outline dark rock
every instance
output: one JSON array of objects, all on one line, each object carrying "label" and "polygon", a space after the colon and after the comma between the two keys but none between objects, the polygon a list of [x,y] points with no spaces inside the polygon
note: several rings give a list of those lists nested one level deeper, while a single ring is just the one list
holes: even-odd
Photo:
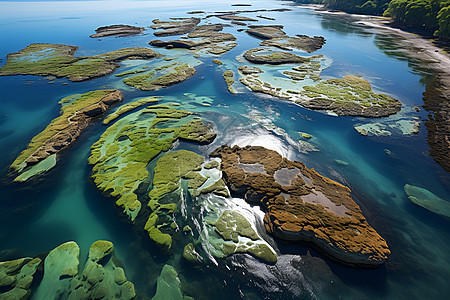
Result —
[{"label": "dark rock", "polygon": [[101,37],[117,35],[122,36],[126,36],[131,35],[138,34],[144,31],[146,29],[143,27],[138,27],[127,25],[112,25],[108,26],[100,27],[95,30],[97,32],[89,37],[93,38],[97,38]]}]

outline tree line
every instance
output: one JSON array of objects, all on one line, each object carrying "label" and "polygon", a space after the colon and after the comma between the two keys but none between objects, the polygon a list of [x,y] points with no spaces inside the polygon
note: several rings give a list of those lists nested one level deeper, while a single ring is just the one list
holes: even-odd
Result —
[{"label": "tree line", "polygon": [[324,4],[327,8],[339,10],[351,13],[364,14],[381,15],[393,18],[397,25],[424,30],[432,33],[436,36],[441,38],[450,39],[450,0],[293,0],[298,3],[313,3]]}]

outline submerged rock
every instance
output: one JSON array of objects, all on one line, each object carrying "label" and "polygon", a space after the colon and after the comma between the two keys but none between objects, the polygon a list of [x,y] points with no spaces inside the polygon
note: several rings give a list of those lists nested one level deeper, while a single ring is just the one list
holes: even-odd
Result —
[{"label": "submerged rock", "polygon": [[56,155],[71,145],[78,138],[81,133],[91,122],[95,118],[100,116],[112,105],[123,100],[123,93],[117,90],[97,90],[64,98],[61,102],[62,106],[61,112],[61,116],[55,119],[41,132],[33,138],[26,148],[10,166],[13,171],[23,173],[14,180],[19,181],[25,181],[35,175],[48,170],[56,164]]},{"label": "submerged rock", "polygon": [[38,287],[34,296],[34,299],[58,299],[67,298],[73,278],[78,275],[80,247],[74,242],[67,242],[53,249],[47,256],[44,261],[44,274],[41,282]]},{"label": "submerged rock", "polygon": [[276,152],[262,147],[235,147],[221,146],[212,152],[209,156],[222,158],[223,177],[233,196],[242,198],[251,203],[259,204],[265,211],[264,223],[269,233],[283,240],[290,241],[304,241],[311,242],[335,259],[351,265],[372,266],[377,266],[384,263],[390,253],[385,240],[367,223],[358,206],[350,197],[350,190],[346,187],[323,176],[311,169],[306,168],[304,164],[300,162],[287,160]]},{"label": "submerged rock", "polygon": [[444,200],[435,195],[426,189],[411,185],[407,184],[404,187],[405,192],[407,195],[409,200],[415,204],[420,206],[432,212],[448,218],[450,218],[450,202]]},{"label": "submerged rock", "polygon": [[106,26],[100,27],[96,29],[96,33],[91,35],[90,37],[93,38],[97,38],[101,37],[117,35],[120,36],[125,36],[138,34],[144,31],[146,29],[143,27],[137,27],[129,25],[108,25],[110,26]]},{"label": "submerged rock", "polygon": [[18,52],[8,54],[7,62],[0,69],[0,76],[19,75],[28,75],[66,77],[69,81],[83,81],[104,76],[111,73],[121,65],[116,63],[128,59],[151,59],[157,56],[155,52],[148,48],[141,47],[125,48],[98,55],[85,57],[75,57],[74,55],[78,47],[66,45],[36,43],[28,46]]},{"label": "submerged rock", "polygon": [[0,262],[0,299],[16,299],[20,300],[29,298],[31,291],[30,287],[34,280],[34,276],[38,269],[42,264],[42,260],[39,258],[23,258],[10,261]]},{"label": "submerged rock", "polygon": [[168,299],[175,300],[181,300],[189,298],[183,296],[180,285],[180,280],[176,271],[173,267],[169,265],[165,265],[162,270],[160,275],[157,280],[157,288],[156,293],[152,300],[164,300]]}]

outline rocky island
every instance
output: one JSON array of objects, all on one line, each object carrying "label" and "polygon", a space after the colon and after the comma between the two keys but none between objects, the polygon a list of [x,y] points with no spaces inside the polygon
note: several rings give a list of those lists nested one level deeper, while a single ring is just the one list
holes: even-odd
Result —
[{"label": "rocky island", "polygon": [[97,90],[78,95],[69,96],[61,100],[61,116],[55,119],[41,132],[33,138],[24,151],[23,150],[10,167],[14,172],[21,174],[14,180],[19,181],[24,181],[37,174],[47,171],[56,164],[57,154],[69,147],[79,137],[81,133],[91,122],[95,118],[100,116],[111,106],[123,100],[123,93],[117,90]]},{"label": "rocky island", "polygon": [[241,148],[237,146],[231,147],[224,145],[213,151],[209,156],[222,158],[221,166],[224,180],[230,190],[232,196],[244,198],[248,202],[258,205],[265,211],[264,222],[267,232],[282,240],[310,242],[335,259],[348,264],[362,266],[378,266],[385,262],[390,252],[385,240],[368,224],[359,207],[351,198],[348,188],[308,168],[301,162],[287,160],[276,152],[262,147],[248,146]]},{"label": "rocky island", "polygon": [[94,56],[80,57],[75,57],[74,55],[78,47],[69,45],[51,44],[36,43],[28,46],[18,52],[8,54],[6,63],[0,69],[0,76],[21,75],[53,76],[60,77],[65,77],[71,81],[83,81],[104,76],[111,73],[119,67],[118,62],[128,59],[151,59],[156,57],[156,53],[152,50],[148,48],[140,47],[125,48]]},{"label": "rocky island", "polygon": [[146,29],[143,27],[137,27],[129,25],[108,25],[110,26],[106,26],[100,27],[96,29],[96,33],[91,35],[90,37],[93,38],[98,38],[108,36],[125,36],[138,34],[143,32]]}]

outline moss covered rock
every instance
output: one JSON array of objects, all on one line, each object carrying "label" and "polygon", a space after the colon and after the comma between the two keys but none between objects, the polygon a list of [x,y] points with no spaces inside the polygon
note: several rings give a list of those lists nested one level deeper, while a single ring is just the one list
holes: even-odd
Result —
[{"label": "moss covered rock", "polygon": [[122,92],[115,90],[97,90],[78,95],[70,98],[70,102],[66,103],[64,99],[62,101],[61,116],[55,119],[41,132],[33,138],[24,151],[23,150],[10,167],[15,172],[23,173],[23,175],[17,177],[16,181],[24,181],[43,170],[41,165],[48,165],[47,160],[53,158],[48,168],[44,168],[44,172],[55,165],[56,161],[56,155],[71,145],[79,136],[95,117],[101,116],[110,106],[123,100],[123,96]]},{"label": "moss covered rock", "polygon": [[74,55],[78,47],[66,45],[36,43],[28,46],[18,52],[8,54],[7,63],[0,68],[0,76],[15,75],[31,75],[65,77],[71,81],[82,81],[103,76],[111,73],[121,65],[116,63],[128,59],[151,59],[157,56],[155,52],[148,48],[139,47],[129,48],[125,48],[98,55],[86,57],[75,57]]}]

